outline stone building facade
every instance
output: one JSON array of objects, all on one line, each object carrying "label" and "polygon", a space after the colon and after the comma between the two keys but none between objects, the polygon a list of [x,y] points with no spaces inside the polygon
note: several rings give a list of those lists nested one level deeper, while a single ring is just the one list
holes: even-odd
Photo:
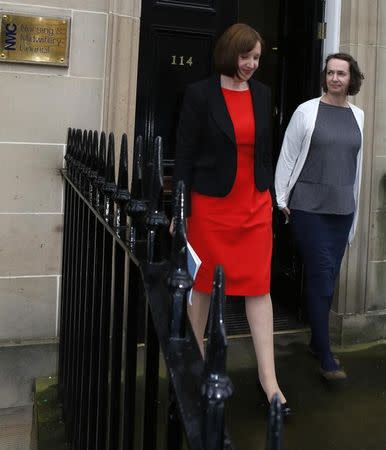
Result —
[{"label": "stone building facade", "polygon": [[[0,11],[71,18],[71,41],[69,68],[5,63],[0,63],[0,164],[1,168],[0,213],[0,341],[4,343],[33,341],[46,342],[58,337],[63,199],[63,188],[59,170],[63,165],[67,127],[114,131],[118,136],[123,132],[128,132],[130,149],[134,139],[134,132],[141,7],[141,0],[17,0],[0,2]],[[337,342],[345,343],[386,338],[386,148],[385,122],[386,104],[386,0],[327,0],[327,40],[329,47],[349,52],[358,60],[366,78],[361,91],[352,101],[365,110],[365,151],[359,227],[356,239],[345,255],[335,299],[332,324]]]}]

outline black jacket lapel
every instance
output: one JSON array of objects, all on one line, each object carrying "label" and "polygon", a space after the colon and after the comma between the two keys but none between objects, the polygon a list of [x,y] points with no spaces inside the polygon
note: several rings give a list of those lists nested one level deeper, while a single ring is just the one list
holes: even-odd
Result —
[{"label": "black jacket lapel", "polygon": [[251,91],[253,107],[255,120],[255,146],[258,141],[258,138],[261,134],[263,129],[262,126],[262,122],[259,118],[263,117],[264,111],[264,103],[261,90],[258,85],[253,79],[248,82]]},{"label": "black jacket lapel", "polygon": [[208,92],[210,109],[213,117],[216,122],[221,130],[230,138],[232,142],[236,145],[234,129],[229,113],[227,109],[224,97],[221,90],[220,76],[217,75],[210,78],[209,83],[209,88]]}]

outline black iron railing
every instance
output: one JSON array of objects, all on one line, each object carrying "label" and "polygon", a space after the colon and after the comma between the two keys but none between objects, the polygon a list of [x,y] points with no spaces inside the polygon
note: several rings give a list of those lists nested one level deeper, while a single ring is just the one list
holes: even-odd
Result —
[{"label": "black iron railing", "polygon": [[[59,367],[59,389],[62,400],[67,442],[70,450],[152,450],[158,448],[181,450],[184,438],[190,450],[220,450],[233,448],[224,426],[224,404],[234,389],[225,371],[227,342],[223,319],[224,277],[221,267],[216,268],[211,303],[207,350],[204,362],[186,316],[187,295],[193,284],[188,272],[184,209],[185,194],[182,182],[177,186],[175,204],[175,231],[172,239],[170,257],[167,248],[169,222],[163,207],[162,138],[155,139],[150,180],[143,180],[143,146],[141,137],[136,140],[130,192],[128,188],[128,151],[126,134],[122,137],[117,185],[115,181],[115,153],[114,136],[109,134],[106,153],[106,135],[102,133],[69,129],[64,174],[65,189]],[[164,443],[157,442],[157,416],[160,349],[164,358],[169,377],[168,423]],[[281,449],[281,412],[279,402],[275,401],[271,410],[270,428],[267,435],[267,449]],[[137,376],[139,347],[140,318],[144,316],[144,376]],[[139,384],[145,389],[143,395],[138,396]]]}]

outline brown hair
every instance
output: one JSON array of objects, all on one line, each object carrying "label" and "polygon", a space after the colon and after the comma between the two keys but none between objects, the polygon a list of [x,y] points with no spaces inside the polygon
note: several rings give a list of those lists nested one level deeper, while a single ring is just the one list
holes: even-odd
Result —
[{"label": "brown hair", "polygon": [[328,62],[332,59],[338,59],[346,61],[349,63],[350,75],[350,81],[347,94],[350,95],[356,95],[360,90],[362,82],[364,78],[363,74],[360,70],[357,61],[350,55],[346,53],[337,53],[328,55],[325,61],[325,66],[322,72],[322,87],[324,92],[327,92],[326,76],[327,72],[327,66]]},{"label": "brown hair", "polygon": [[214,51],[214,68],[217,73],[226,75],[232,77],[236,75],[238,71],[238,55],[250,52],[255,46],[257,42],[260,42],[261,46],[263,46],[263,41],[261,35],[254,29],[248,25],[241,23],[237,23],[227,28],[217,41]]}]

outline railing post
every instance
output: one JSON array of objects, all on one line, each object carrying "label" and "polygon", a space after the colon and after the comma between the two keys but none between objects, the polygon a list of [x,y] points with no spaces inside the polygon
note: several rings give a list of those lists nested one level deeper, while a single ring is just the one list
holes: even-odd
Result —
[{"label": "railing post", "polygon": [[99,213],[101,213],[100,209],[102,204],[104,206],[104,198],[102,188],[105,182],[105,177],[106,155],[106,135],[102,130],[100,137],[99,148],[99,152],[97,158],[97,165],[96,169],[97,175],[94,182],[95,192],[94,199],[94,203],[95,207]]},{"label": "railing post", "polygon": [[[134,436],[135,438],[136,410],[137,356],[138,328],[139,330],[138,318],[139,304],[144,305],[143,296],[143,286],[139,267],[131,260],[126,266],[126,275],[128,278],[128,284],[127,295],[125,296],[123,317],[124,323],[124,330],[123,334],[126,338],[123,343],[122,360],[122,370],[124,382],[122,383],[121,400],[121,426],[122,432],[120,438],[120,449],[131,450],[135,449]],[[136,240],[141,230],[139,227],[141,223],[144,230],[144,225],[143,221],[147,206],[144,200],[142,182],[142,161],[143,141],[140,135],[136,140],[134,150],[131,185],[130,200],[126,206],[125,211],[130,218],[129,234],[127,243],[132,254],[136,254]]]},{"label": "railing post", "polygon": [[115,177],[115,151],[114,134],[110,132],[108,142],[108,148],[106,165],[105,170],[105,182],[103,187],[104,199],[104,217],[107,222],[113,225],[114,212],[114,205],[112,197],[116,190]]},{"label": "railing post", "polygon": [[97,171],[98,161],[98,132],[95,130],[92,136],[92,141],[90,147],[89,163],[87,172],[88,184],[88,191],[87,196],[89,201],[91,205],[95,205],[95,200],[94,196],[95,188],[95,181],[98,175]]},{"label": "railing post", "polygon": [[121,236],[121,232],[125,230],[127,223],[126,207],[130,200],[130,194],[128,190],[128,155],[127,134],[122,135],[121,143],[119,167],[117,187],[112,199],[116,202],[116,211],[115,222],[116,232],[118,236],[122,238],[126,241],[125,236]]},{"label": "railing post", "polygon": [[66,153],[64,158],[66,162],[66,168],[69,174],[72,162],[73,156],[73,151],[75,140],[75,129],[69,128],[68,127],[67,140]]},{"label": "railing post", "polygon": [[233,392],[233,386],[230,379],[226,374],[226,359],[227,341],[223,315],[224,291],[224,274],[221,266],[217,266],[215,270],[213,292],[212,290],[209,319],[208,338],[205,359],[204,382],[202,386],[203,408],[203,441],[205,450],[222,450],[226,448],[224,445],[224,424],[225,400],[229,398]]},{"label": "railing post", "polygon": [[[171,300],[168,317],[169,323],[169,340],[174,340],[185,339],[186,333],[187,307],[187,296],[193,284],[193,280],[188,271],[187,256],[187,249],[186,228],[184,207],[185,201],[185,187],[183,181],[178,181],[176,188],[176,193],[173,204],[174,212],[173,210],[174,229],[172,241],[171,258],[171,262],[167,282],[171,295]],[[170,450],[177,450],[181,449],[182,443],[182,430],[178,410],[177,401],[170,383],[169,384],[169,397],[168,416],[167,439],[167,448]]]},{"label": "railing post", "polygon": [[73,182],[77,187],[78,185],[79,174],[80,168],[80,162],[82,151],[82,132],[79,128],[76,132],[76,136],[74,146],[74,151],[73,155],[72,162],[70,177]]},{"label": "railing post", "polygon": [[[163,208],[163,176],[162,153],[162,141],[161,137],[156,137],[154,146],[149,207],[145,221],[147,228],[147,261],[150,263],[158,263],[163,261],[165,256],[162,247],[166,237],[164,234],[169,223]],[[156,450],[157,410],[158,387],[159,365],[159,344],[154,325],[154,321],[148,305],[146,307],[146,330],[145,345],[146,349],[145,366],[145,384],[146,382],[145,395],[144,428],[143,439],[143,449],[150,450]]]},{"label": "railing post", "polygon": [[[92,313],[90,339],[90,372],[88,390],[88,416],[86,425],[87,429],[87,437],[85,446],[85,450],[95,450],[96,444],[96,437],[97,415],[99,377],[98,366],[100,354],[100,335],[101,311],[102,268],[103,246],[103,225],[96,215],[94,218],[93,224],[94,230],[94,241],[91,243],[94,248],[94,257],[92,271]],[[92,197],[95,209],[100,213],[100,201],[101,191],[104,181],[104,177],[106,154],[105,132],[101,133],[99,145],[99,154],[96,150],[98,149],[97,134],[94,133],[93,146],[95,162],[94,161],[95,175],[95,179],[93,176],[93,190]],[[107,320],[104,316],[102,320]]]},{"label": "railing post", "polygon": [[282,450],[282,428],[283,424],[282,411],[281,405],[278,394],[274,394],[271,403],[269,413],[269,418],[267,428],[267,441],[266,450]]},{"label": "railing post", "polygon": [[170,306],[169,319],[169,335],[170,339],[185,339],[187,311],[187,296],[193,284],[193,280],[188,271],[187,256],[187,245],[184,207],[185,203],[185,187],[183,181],[179,181],[176,188],[176,197],[174,200],[174,206],[175,210],[173,215],[174,223],[174,230],[172,242],[171,261],[171,265],[168,278],[168,285],[171,292],[172,301]]},{"label": "railing post", "polygon": [[148,213],[146,217],[147,235],[147,258],[150,263],[162,261],[165,256],[162,246],[164,245],[165,241],[163,234],[168,226],[169,222],[164,211],[163,198],[163,166],[162,162],[163,156],[162,138],[158,136],[155,140],[153,158],[150,195],[150,205]]},{"label": "railing post", "polygon": [[147,204],[144,198],[143,173],[143,140],[142,136],[138,136],[135,143],[134,151],[131,186],[131,197],[127,207],[127,213],[131,218],[129,236],[129,244],[130,250],[134,255],[136,252],[136,240],[146,236],[144,229],[144,216],[147,210]]},{"label": "railing post", "polygon": [[[108,441],[108,385],[110,349],[110,339],[109,337],[111,317],[111,297],[113,256],[113,238],[109,231],[104,228],[102,241],[102,259],[100,301],[100,316],[99,345],[100,351],[98,365],[98,392],[97,407],[96,430],[96,443],[95,450],[106,450]],[[116,190],[115,177],[115,156],[114,135],[110,132],[108,142],[108,149],[104,175],[104,181],[101,187],[101,192],[103,192],[104,200],[103,210],[101,214],[105,221],[111,226],[113,226],[114,212],[114,205],[112,200],[112,196]],[[90,448],[94,450],[94,446]]]},{"label": "railing post", "polygon": [[[59,360],[58,369],[58,378],[59,394],[62,399],[63,397],[64,385],[65,379],[64,366],[64,362],[66,359],[66,349],[68,336],[67,325],[68,306],[69,302],[67,286],[70,263],[69,259],[70,223],[71,215],[70,188],[69,184],[65,179],[64,184],[64,209],[63,232],[62,270],[61,301],[60,324]],[[68,127],[66,152],[65,157],[67,169],[71,163],[73,143],[74,143],[74,130]]]},{"label": "railing post", "polygon": [[[126,257],[124,248],[119,244],[117,240],[114,240],[114,259],[112,275],[112,279],[113,285],[111,303],[111,320],[110,335],[109,368],[110,376],[109,404],[108,411],[109,415],[108,432],[108,450],[115,450],[119,448],[119,444],[122,433],[121,425],[123,414],[121,410],[121,375],[122,365],[123,331],[124,301],[126,265],[128,261]],[[115,231],[118,237],[125,239],[127,219],[125,207],[130,199],[130,195],[128,191],[128,159],[127,136],[123,134],[121,140],[120,156],[117,186],[112,198],[115,203]]]},{"label": "railing post", "polygon": [[83,135],[80,146],[80,153],[78,163],[78,169],[77,186],[80,191],[80,192],[84,193],[84,176],[86,168],[87,154],[87,137],[88,135],[87,130],[83,130]]}]

